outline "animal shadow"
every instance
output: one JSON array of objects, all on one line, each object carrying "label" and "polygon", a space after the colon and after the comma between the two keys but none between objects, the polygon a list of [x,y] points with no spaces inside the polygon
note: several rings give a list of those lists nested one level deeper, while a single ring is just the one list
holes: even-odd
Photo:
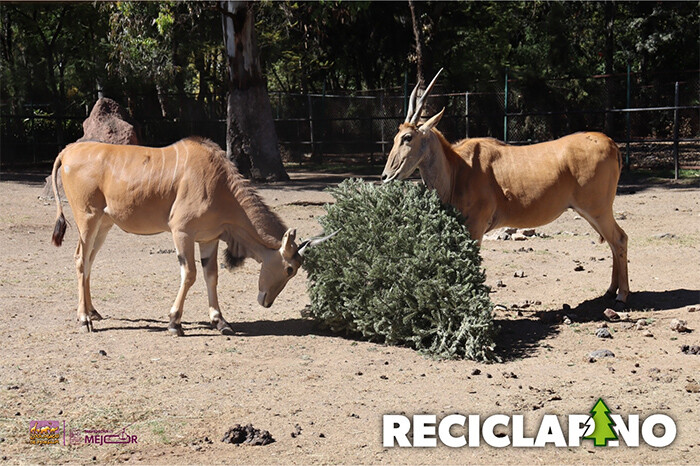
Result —
[{"label": "animal shadow", "polygon": [[[519,319],[495,319],[495,324],[498,330],[496,338],[497,354],[505,361],[523,358],[532,356],[542,340],[559,333],[559,327],[567,316],[571,321],[581,323],[605,321],[604,311],[608,308],[613,308],[615,303],[607,297],[597,297],[582,302],[573,308],[567,305],[559,309],[531,312],[527,317]],[[700,304],[700,290],[677,289],[666,291],[647,291],[635,292],[630,295],[628,308],[623,311],[645,311],[660,312]]]}]

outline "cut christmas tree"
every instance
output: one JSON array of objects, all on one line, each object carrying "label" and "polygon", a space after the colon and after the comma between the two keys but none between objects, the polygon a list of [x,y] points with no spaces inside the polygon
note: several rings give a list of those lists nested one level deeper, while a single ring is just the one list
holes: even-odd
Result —
[{"label": "cut christmas tree", "polygon": [[311,300],[309,315],[329,327],[332,331],[359,334],[368,339],[392,345],[406,345],[439,358],[466,358],[483,361],[494,361],[492,305],[489,298],[477,243],[471,239],[458,210],[441,203],[435,192],[410,182],[395,182],[380,186],[358,180],[346,180],[337,187],[329,190],[336,200],[334,204],[325,206],[327,214],[319,220],[326,232],[341,230],[334,238],[307,252],[304,263],[309,278],[308,287]]}]

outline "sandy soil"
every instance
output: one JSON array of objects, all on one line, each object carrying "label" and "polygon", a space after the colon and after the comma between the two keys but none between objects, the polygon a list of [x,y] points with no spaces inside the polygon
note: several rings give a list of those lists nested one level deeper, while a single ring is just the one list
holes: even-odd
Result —
[{"label": "sandy soil", "polygon": [[[172,338],[167,331],[167,314],[179,285],[179,269],[169,235],[138,237],[113,229],[97,259],[92,278],[93,299],[106,320],[96,323],[96,333],[82,334],[75,319],[76,289],[73,255],[77,232],[70,227],[63,248],[50,245],[55,213],[54,204],[37,199],[42,187],[38,179],[6,180],[0,187],[0,457],[9,463],[122,462],[175,463],[603,463],[700,463],[700,393],[693,393],[693,383],[700,382],[700,356],[681,353],[681,345],[700,345],[700,313],[689,310],[700,303],[700,188],[686,185],[622,185],[615,204],[618,219],[630,238],[631,307],[620,322],[608,323],[613,339],[598,339],[594,333],[603,322],[602,311],[612,303],[599,298],[610,282],[611,263],[608,245],[601,245],[589,225],[571,212],[537,231],[549,236],[520,241],[485,240],[482,251],[494,303],[505,305],[496,312],[502,363],[487,365],[469,361],[435,361],[406,348],[391,347],[325,334],[300,315],[308,300],[304,273],[293,279],[270,310],[256,304],[258,265],[251,261],[234,274],[222,271],[218,288],[222,308],[237,334],[224,337],[208,327],[206,292],[201,272],[185,303],[184,338]],[[543,414],[588,413],[599,396],[604,398],[614,413],[648,415],[659,412],[673,417],[679,429],[675,442],[667,448],[595,448],[589,440],[577,448],[500,449],[491,447],[403,449],[382,447],[382,414],[395,414],[525,414],[527,433],[532,434]],[[321,188],[340,179],[295,175],[292,183],[259,188],[265,200],[303,237],[318,233],[322,204],[332,199]],[[65,420],[68,428],[116,430],[139,436],[137,444],[111,445],[37,446],[28,444],[30,420]],[[248,423],[270,432],[277,442],[264,446],[240,446],[220,442],[229,427]],[[673,318],[685,319],[693,332],[677,333],[668,326]],[[588,352],[609,348],[616,356],[589,362]],[[648,324],[639,331],[633,324],[641,318]]]}]

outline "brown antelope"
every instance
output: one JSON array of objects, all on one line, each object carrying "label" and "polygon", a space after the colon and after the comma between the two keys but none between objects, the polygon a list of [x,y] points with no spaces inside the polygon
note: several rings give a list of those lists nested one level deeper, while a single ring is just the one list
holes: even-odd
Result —
[{"label": "brown antelope", "polygon": [[171,232],[181,269],[181,284],[170,314],[169,331],[178,336],[184,335],[181,323],[185,298],[196,277],[195,258],[195,243],[199,244],[201,262],[208,293],[209,315],[212,326],[225,334],[234,333],[220,311],[217,294],[218,271],[217,256],[219,239],[226,242],[225,261],[229,268],[240,265],[247,256],[261,263],[258,303],[268,308],[301,266],[305,250],[327,238],[308,240],[298,246],[295,241],[296,231],[285,227],[281,220],[268,208],[215,143],[202,138],[187,138],[167,147],[159,148],[87,142],[70,144],[57,156],[52,173],[52,183],[57,206],[57,218],[52,240],[57,247],[61,245],[66,229],[66,223],[56,182],[60,168],[65,192],[73,212],[79,235],[75,256],[78,284],[78,319],[86,332],[93,331],[93,321],[102,319],[91,302],[90,275],[94,260],[110,229],[115,224],[127,232],[142,235]]},{"label": "brown antelope", "polygon": [[609,244],[613,256],[612,279],[606,295],[624,304],[629,294],[627,263],[627,235],[614,220],[613,203],[621,169],[620,153],[615,143],[604,134],[595,132],[576,133],[553,141],[525,146],[512,146],[491,138],[476,138],[461,140],[452,146],[435,127],[444,113],[444,109],[419,126],[417,122],[427,97],[436,80],[436,76],[415,105],[418,84],[412,93],[405,122],[400,125],[382,175],[383,182],[407,178],[418,168],[423,181],[428,187],[436,190],[441,200],[454,206],[464,215],[471,237],[479,242],[487,231],[505,226],[522,228],[540,226],[556,219],[568,208],[572,208],[590,223],[603,240]]}]

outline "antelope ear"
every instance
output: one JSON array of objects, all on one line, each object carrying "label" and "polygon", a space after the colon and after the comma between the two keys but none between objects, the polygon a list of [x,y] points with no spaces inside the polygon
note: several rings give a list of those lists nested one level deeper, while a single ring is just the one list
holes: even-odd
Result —
[{"label": "antelope ear", "polygon": [[419,127],[419,131],[425,134],[426,133],[436,126],[442,117],[445,111],[444,106],[443,109]]},{"label": "antelope ear", "polygon": [[285,259],[291,259],[295,255],[297,251],[297,247],[295,243],[296,235],[296,229],[288,229],[285,233],[282,239],[281,251]]}]

